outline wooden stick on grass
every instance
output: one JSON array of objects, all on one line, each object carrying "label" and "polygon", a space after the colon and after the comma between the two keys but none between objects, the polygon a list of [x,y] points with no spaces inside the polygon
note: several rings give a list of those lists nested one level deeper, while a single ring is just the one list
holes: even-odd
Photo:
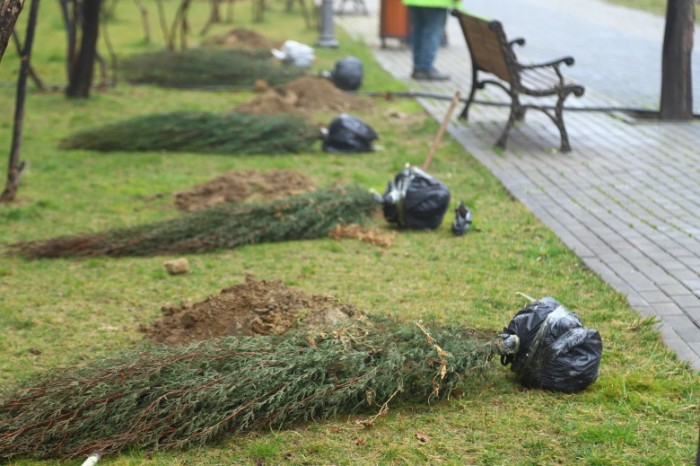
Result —
[{"label": "wooden stick on grass", "polygon": [[422,166],[423,171],[427,171],[430,164],[432,160],[434,154],[442,138],[456,106],[460,99],[460,94],[459,90],[457,90],[451,102],[447,112],[442,122],[437,134],[435,138],[428,154]]}]

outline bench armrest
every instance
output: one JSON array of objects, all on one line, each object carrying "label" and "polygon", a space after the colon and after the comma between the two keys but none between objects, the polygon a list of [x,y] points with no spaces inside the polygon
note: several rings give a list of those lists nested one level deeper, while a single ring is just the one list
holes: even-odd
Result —
[{"label": "bench armrest", "polygon": [[568,66],[572,66],[575,61],[573,57],[569,56],[563,57],[558,59],[547,62],[535,64],[525,65],[518,64],[520,69],[532,69],[548,67],[553,67],[558,69],[562,63]]},{"label": "bench armrest", "polygon": [[534,64],[525,65],[518,63],[516,65],[519,71],[534,70],[540,69],[547,68],[554,72],[559,82],[560,87],[565,85],[565,79],[560,70],[560,66],[563,64],[570,66],[574,64],[574,57],[568,56],[547,62]]}]

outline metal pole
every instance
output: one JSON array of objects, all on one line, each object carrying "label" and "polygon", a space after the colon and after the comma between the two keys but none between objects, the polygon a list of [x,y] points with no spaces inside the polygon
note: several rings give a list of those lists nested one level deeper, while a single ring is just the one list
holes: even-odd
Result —
[{"label": "metal pole", "polygon": [[339,44],[335,37],[334,31],[333,6],[333,0],[322,0],[321,11],[321,21],[319,27],[319,36],[316,45],[320,47],[327,47],[336,48]]}]

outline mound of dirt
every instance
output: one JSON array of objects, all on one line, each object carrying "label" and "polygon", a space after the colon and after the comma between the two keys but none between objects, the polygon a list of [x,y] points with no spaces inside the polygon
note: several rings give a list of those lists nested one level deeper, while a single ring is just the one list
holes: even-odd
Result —
[{"label": "mound of dirt", "polygon": [[219,295],[194,304],[184,303],[177,306],[163,306],[162,311],[164,316],[150,327],[142,326],[140,330],[149,338],[155,342],[167,344],[181,344],[230,335],[258,335],[281,334],[298,325],[304,325],[317,328],[330,327],[354,316],[359,317],[360,313],[354,306],[338,302],[335,298],[328,296],[306,294],[287,287],[278,280],[272,281],[259,280],[247,275],[245,283],[222,290]]},{"label": "mound of dirt", "polygon": [[374,106],[374,102],[370,99],[349,94],[339,89],[325,77],[312,76],[302,76],[284,85],[275,87],[245,103],[241,104],[234,108],[235,111],[259,114],[297,113],[307,116],[315,113],[350,112],[366,109]]},{"label": "mound of dirt", "polygon": [[191,212],[219,204],[238,201],[261,200],[266,200],[300,194],[311,191],[315,188],[313,181],[305,174],[292,170],[274,170],[266,172],[260,172],[255,170],[243,171],[232,170],[214,179],[189,190],[176,193],[175,202],[178,209],[182,211]]},{"label": "mound of dirt", "polygon": [[203,45],[227,48],[235,48],[247,50],[253,50],[279,48],[283,44],[279,41],[274,41],[263,36],[257,32],[252,30],[241,28],[235,28],[226,33],[207,38],[203,43]]}]

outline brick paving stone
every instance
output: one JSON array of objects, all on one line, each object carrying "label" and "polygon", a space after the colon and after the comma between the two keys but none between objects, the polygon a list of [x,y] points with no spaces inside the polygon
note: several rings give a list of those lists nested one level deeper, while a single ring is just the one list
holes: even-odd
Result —
[{"label": "brick paving stone", "polygon": [[[646,276],[659,287],[666,285],[674,285],[680,283],[673,276],[669,274],[663,269],[659,265],[650,270],[646,270],[645,273]],[[652,259],[655,264],[659,264],[658,260]]]},{"label": "brick paving stone", "polygon": [[686,268],[678,271],[673,272],[674,276],[683,282],[693,282],[698,279],[698,272],[691,270]]},{"label": "brick paving stone", "polygon": [[670,303],[671,301],[668,295],[657,289],[653,289],[655,290],[647,291],[637,290],[639,294],[644,300],[653,305],[658,304]]},{"label": "brick paving stone", "polygon": [[673,295],[684,295],[688,294],[688,288],[679,282],[675,283],[663,284],[658,284],[659,289],[663,290],[664,293],[670,296]]},{"label": "brick paving stone", "polygon": [[627,299],[629,304],[633,307],[641,306],[645,307],[649,307],[649,303],[643,298],[642,298],[636,290],[635,290],[628,292]]},{"label": "brick paving stone", "polygon": [[659,316],[674,315],[683,315],[686,313],[678,305],[672,302],[665,302],[661,303],[655,303],[653,307],[655,311]]},{"label": "brick paving stone", "polygon": [[665,343],[670,348],[675,351],[679,358],[690,363],[691,367],[697,370],[700,370],[700,343],[696,342],[688,342],[683,339],[665,320],[659,328],[659,330]]},{"label": "brick paving stone", "polygon": [[683,309],[700,306],[700,298],[695,296],[691,293],[684,293],[682,294],[671,295],[671,299],[679,305]]},{"label": "brick paving stone", "polygon": [[700,305],[698,306],[687,306],[683,308],[683,312],[690,317],[697,326],[700,326]]},{"label": "brick paving stone", "polygon": [[[689,342],[688,345],[691,351],[694,351],[694,353],[700,355],[700,343],[694,342]],[[700,363],[695,363],[697,364],[691,364],[696,368],[694,369],[700,370]]]},{"label": "brick paving stone", "polygon": [[700,334],[697,330],[697,327],[693,321],[686,315],[668,315],[663,318],[664,322],[672,327],[677,334],[687,342],[700,342]]},{"label": "brick paving stone", "polygon": [[649,305],[637,304],[635,307],[636,311],[643,317],[658,317],[659,314],[656,311],[654,306],[653,305]]},{"label": "brick paving stone", "polygon": [[682,284],[693,291],[698,290],[700,290],[700,278],[696,279],[688,280],[683,280]]}]

